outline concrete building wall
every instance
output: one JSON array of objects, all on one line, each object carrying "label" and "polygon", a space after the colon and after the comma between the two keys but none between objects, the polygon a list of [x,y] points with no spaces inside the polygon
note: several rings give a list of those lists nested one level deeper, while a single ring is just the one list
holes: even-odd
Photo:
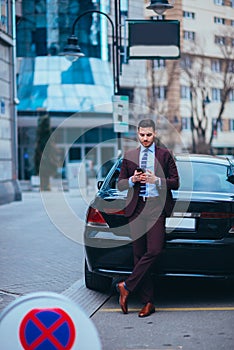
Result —
[{"label": "concrete building wall", "polygon": [[2,204],[21,199],[21,195],[17,179],[17,141],[16,137],[17,133],[16,129],[17,125],[15,103],[17,103],[15,92],[15,70],[14,47],[15,43],[14,32],[15,1],[1,1],[0,15],[0,204]]}]

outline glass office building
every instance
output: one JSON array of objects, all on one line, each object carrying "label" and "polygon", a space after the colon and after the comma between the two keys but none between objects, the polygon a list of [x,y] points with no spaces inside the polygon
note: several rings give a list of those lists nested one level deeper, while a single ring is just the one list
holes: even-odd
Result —
[{"label": "glass office building", "polygon": [[[103,20],[102,16],[92,13],[85,16],[78,22],[76,28],[79,38],[79,44],[86,56],[73,63],[58,55],[66,43],[71,31],[72,25],[77,16],[87,10],[100,9],[108,14],[110,10],[110,1],[37,0],[23,0],[22,5],[23,16],[17,25],[18,94],[20,102],[18,107],[19,167],[19,178],[28,180],[34,173],[34,154],[38,117],[44,114],[49,115],[52,130],[56,130],[56,141],[63,164],[62,171],[64,175],[68,163],[78,161],[86,158],[88,164],[92,164],[93,168],[97,170],[101,165],[117,154],[117,148],[116,135],[113,130],[112,115],[113,78],[110,62],[110,55],[111,49],[106,31],[101,31],[100,27]],[[106,27],[108,31],[108,23],[104,23]]]}]

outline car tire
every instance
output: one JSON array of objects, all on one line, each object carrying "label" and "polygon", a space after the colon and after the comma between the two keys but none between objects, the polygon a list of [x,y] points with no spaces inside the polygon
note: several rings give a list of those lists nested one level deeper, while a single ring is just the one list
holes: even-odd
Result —
[{"label": "car tire", "polygon": [[102,276],[88,270],[88,268],[86,260],[85,261],[85,284],[87,288],[93,290],[101,292],[105,292],[109,291],[112,283],[112,277]]}]

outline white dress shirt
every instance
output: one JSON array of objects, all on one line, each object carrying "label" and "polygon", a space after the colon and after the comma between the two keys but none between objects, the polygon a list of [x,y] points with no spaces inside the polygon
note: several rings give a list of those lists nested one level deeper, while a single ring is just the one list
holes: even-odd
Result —
[{"label": "white dress shirt", "polygon": [[[155,144],[153,143],[148,149],[147,167],[146,171],[146,173],[148,169],[154,173],[155,169],[154,170],[155,158]],[[159,195],[157,188],[158,187],[154,184],[152,184],[146,183],[146,193],[144,197],[155,197]],[[145,147],[141,145],[140,152],[139,160],[139,164],[141,164],[141,162],[144,152],[146,148]],[[130,176],[129,182],[129,186],[132,187],[136,184],[132,182],[132,178]]]}]

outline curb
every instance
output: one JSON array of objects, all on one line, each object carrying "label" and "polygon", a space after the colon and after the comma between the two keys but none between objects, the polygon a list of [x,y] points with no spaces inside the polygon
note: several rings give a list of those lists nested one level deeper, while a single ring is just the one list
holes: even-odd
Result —
[{"label": "curb", "polygon": [[84,279],[82,278],[61,293],[62,294],[70,299],[81,307],[86,314],[90,317],[92,317],[97,310],[109,299],[111,295],[110,294],[100,293],[89,289],[85,287]]}]

